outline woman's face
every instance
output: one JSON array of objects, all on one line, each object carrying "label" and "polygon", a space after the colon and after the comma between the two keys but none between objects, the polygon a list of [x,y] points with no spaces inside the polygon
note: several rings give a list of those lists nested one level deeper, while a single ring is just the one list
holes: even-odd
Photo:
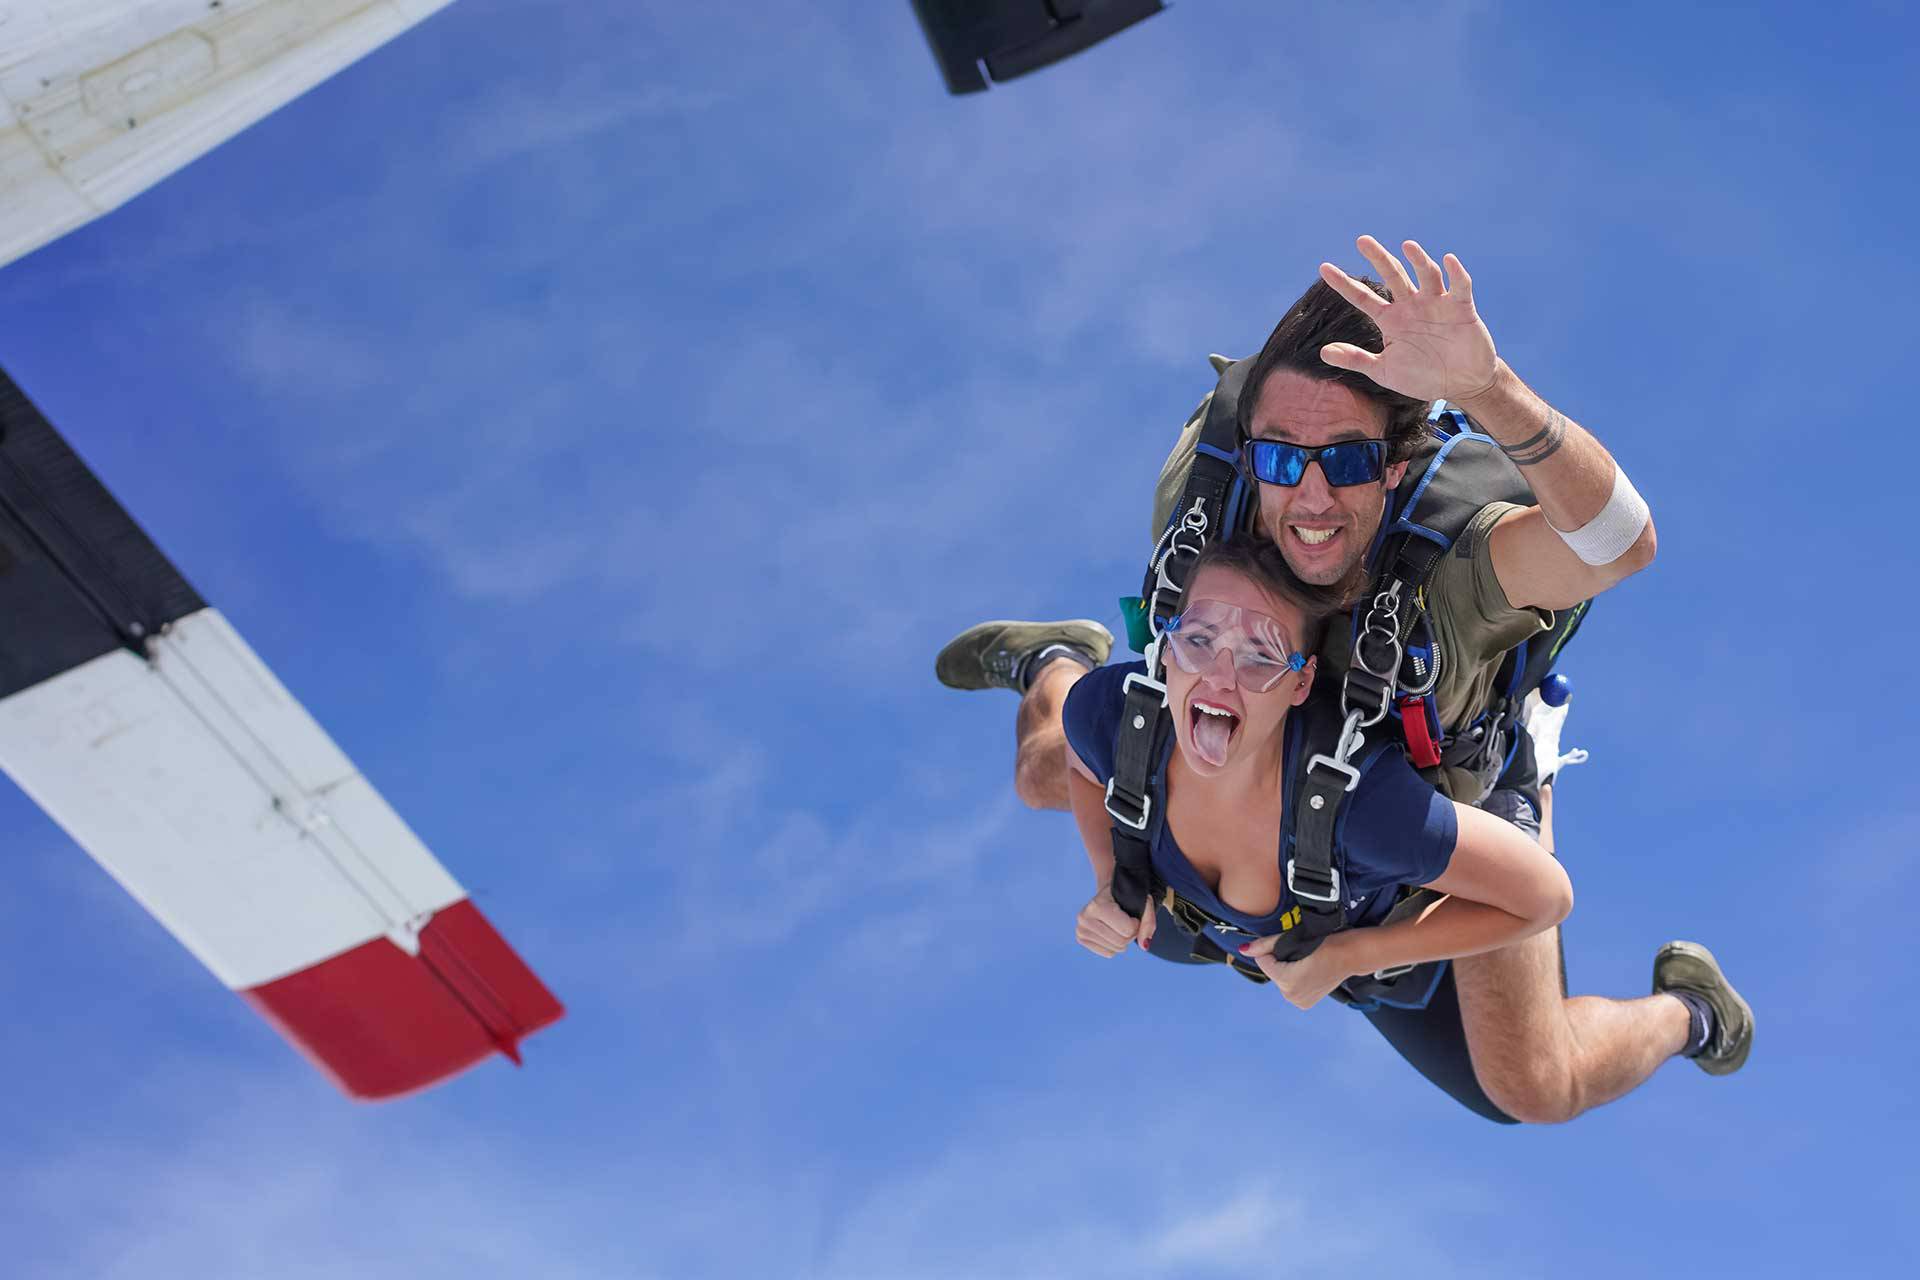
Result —
[{"label": "woman's face", "polygon": [[[1299,610],[1286,601],[1276,599],[1236,570],[1208,565],[1188,586],[1180,632],[1191,641],[1184,647],[1202,669],[1189,673],[1171,652],[1166,663],[1167,696],[1179,747],[1190,770],[1201,776],[1217,776],[1278,746],[1277,735],[1288,709],[1304,700],[1311,687],[1314,665],[1310,658],[1302,671],[1284,669],[1304,630]],[[1238,607],[1239,617],[1225,627],[1216,622],[1195,626],[1194,618],[1232,616],[1216,606]],[[1259,663],[1250,680],[1254,688],[1242,687],[1238,668],[1251,660]],[[1257,688],[1268,681],[1275,670],[1281,674],[1263,693]]]}]

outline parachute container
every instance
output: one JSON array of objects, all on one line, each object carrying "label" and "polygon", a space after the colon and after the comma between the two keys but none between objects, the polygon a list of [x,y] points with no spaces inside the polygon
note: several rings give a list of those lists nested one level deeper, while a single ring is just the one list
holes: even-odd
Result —
[{"label": "parachute container", "polygon": [[951,95],[985,91],[990,79],[998,84],[1054,64],[1156,14],[1166,7],[1161,0],[914,0],[912,4]]}]

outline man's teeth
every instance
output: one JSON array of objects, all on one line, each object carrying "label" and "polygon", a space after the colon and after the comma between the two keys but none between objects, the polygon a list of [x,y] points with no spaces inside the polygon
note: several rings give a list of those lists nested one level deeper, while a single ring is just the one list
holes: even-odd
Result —
[{"label": "man's teeth", "polygon": [[1330,529],[1309,529],[1298,526],[1292,526],[1293,531],[1300,540],[1309,545],[1319,545],[1329,540],[1338,532],[1338,528]]}]

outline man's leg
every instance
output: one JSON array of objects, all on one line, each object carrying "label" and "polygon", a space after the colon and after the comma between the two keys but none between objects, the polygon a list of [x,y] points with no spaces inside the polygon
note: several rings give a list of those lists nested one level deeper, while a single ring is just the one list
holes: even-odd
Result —
[{"label": "man's leg", "polygon": [[1047,662],[1035,675],[1023,695],[1016,718],[1016,748],[1015,787],[1023,803],[1037,810],[1068,810],[1069,804],[1067,777],[1069,769],[1065,753],[1068,748],[1061,713],[1068,692],[1089,669],[1071,660]]},{"label": "man's leg", "polygon": [[1508,1114],[1529,1123],[1559,1123],[1630,1092],[1686,1047],[1690,1030],[1690,1011],[1677,997],[1664,993],[1632,1000],[1564,996],[1557,928],[1492,953],[1454,961],[1463,1021],[1475,1072],[1485,1092]]},{"label": "man's leg", "polygon": [[[1697,1023],[1694,1006],[1666,991],[1630,1001],[1568,995],[1557,928],[1494,952],[1454,961],[1463,1022],[1476,1076],[1491,1099],[1514,1118],[1533,1123],[1559,1123],[1621,1096],[1640,1085],[1662,1065],[1700,1039],[1701,1026],[1713,1027],[1707,1054],[1730,1071],[1743,1062],[1751,1033],[1751,1018],[1709,957],[1692,981],[1672,985],[1697,986],[1695,1005],[1711,1005],[1720,1025]],[[1540,841],[1552,850],[1551,788],[1543,785]]]},{"label": "man's leg", "polygon": [[975,625],[948,643],[936,660],[936,675],[945,685],[962,689],[1007,688],[1022,695],[1016,719],[1015,787],[1023,802],[1036,809],[1068,809],[1066,743],[1061,711],[1070,688],[1086,671],[1105,662],[1113,641],[1105,626],[1087,619],[1057,622],[994,621]]}]

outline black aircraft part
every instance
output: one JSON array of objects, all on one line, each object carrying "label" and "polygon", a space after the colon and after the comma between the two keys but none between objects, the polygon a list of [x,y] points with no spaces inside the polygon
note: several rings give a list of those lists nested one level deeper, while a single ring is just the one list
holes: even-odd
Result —
[{"label": "black aircraft part", "polygon": [[144,653],[144,638],[180,618],[206,607],[202,599],[6,374],[0,370],[0,699],[122,647]]},{"label": "black aircraft part", "polygon": [[911,0],[951,94],[985,91],[989,78],[1001,83],[1055,63],[1163,10],[1164,0]]}]

